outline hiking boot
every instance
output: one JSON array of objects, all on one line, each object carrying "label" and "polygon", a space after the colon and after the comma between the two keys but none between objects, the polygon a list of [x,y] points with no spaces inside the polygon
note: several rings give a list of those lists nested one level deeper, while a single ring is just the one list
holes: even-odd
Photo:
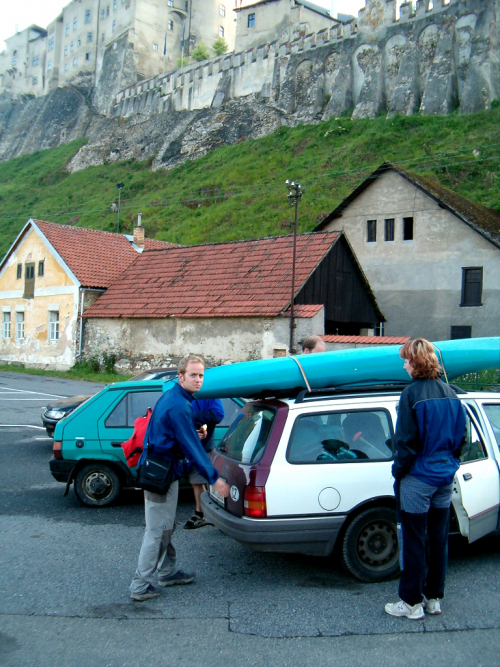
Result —
[{"label": "hiking boot", "polygon": [[412,620],[420,620],[425,617],[423,605],[422,603],[417,603],[416,605],[412,606],[401,600],[396,603],[389,603],[385,605],[385,611],[390,615],[398,617],[406,617]]},{"label": "hiking boot", "polygon": [[424,595],[423,607],[424,605],[425,612],[431,615],[436,615],[441,614],[440,599],[427,599]]},{"label": "hiking boot", "polygon": [[159,576],[158,581],[159,586],[164,587],[176,585],[181,585],[188,584],[194,581],[195,577],[195,573],[187,573],[180,570],[171,575],[165,576]]},{"label": "hiking boot", "polygon": [[184,528],[187,529],[194,529],[202,527],[208,525],[212,525],[207,522],[204,517],[197,514],[195,514],[185,523]]},{"label": "hiking boot", "polygon": [[149,584],[146,590],[142,593],[131,593],[130,597],[134,600],[139,601],[144,601],[153,598],[161,596],[161,590],[151,584]]}]

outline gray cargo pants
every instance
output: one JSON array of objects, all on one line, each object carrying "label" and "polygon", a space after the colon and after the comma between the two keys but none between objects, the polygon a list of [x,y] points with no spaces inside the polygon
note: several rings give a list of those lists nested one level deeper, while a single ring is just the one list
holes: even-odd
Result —
[{"label": "gray cargo pants", "polygon": [[171,540],[175,527],[175,519],[178,497],[178,481],[174,481],[170,487],[166,495],[152,493],[144,490],[145,517],[146,527],[139,556],[138,565],[130,587],[131,593],[144,593],[156,571],[161,575],[167,576],[173,574],[177,571],[176,562],[176,552]]}]

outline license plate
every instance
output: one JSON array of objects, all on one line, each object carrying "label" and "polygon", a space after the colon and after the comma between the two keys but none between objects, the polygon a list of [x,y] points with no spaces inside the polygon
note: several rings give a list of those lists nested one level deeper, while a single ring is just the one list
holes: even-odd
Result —
[{"label": "license plate", "polygon": [[223,506],[225,505],[225,501],[224,497],[220,495],[214,487],[210,485],[209,496],[219,504]]}]

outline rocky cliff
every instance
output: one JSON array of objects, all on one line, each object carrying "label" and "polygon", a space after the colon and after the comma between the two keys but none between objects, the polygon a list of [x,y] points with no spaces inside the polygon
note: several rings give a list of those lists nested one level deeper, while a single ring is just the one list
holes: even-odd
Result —
[{"label": "rocky cliff", "polygon": [[56,90],[45,98],[0,99],[0,160],[36,150],[53,147],[84,135],[90,140],[71,161],[70,170],[79,170],[89,165],[130,158],[145,159],[154,156],[153,168],[168,168],[197,157],[222,144],[232,144],[250,137],[258,138],[285,124],[310,123],[347,113],[356,118],[400,114],[446,114],[456,110],[467,113],[490,108],[493,101],[500,99],[500,0],[433,0],[418,0],[414,12],[410,3],[403,4],[397,21],[394,0],[368,0],[357,22],[313,35],[303,35],[289,45],[268,44],[243,54],[229,54],[133,85],[116,94],[116,87],[131,78],[132,64],[127,58],[127,43],[117,43],[109,57],[110,65],[93,89],[81,86]]}]

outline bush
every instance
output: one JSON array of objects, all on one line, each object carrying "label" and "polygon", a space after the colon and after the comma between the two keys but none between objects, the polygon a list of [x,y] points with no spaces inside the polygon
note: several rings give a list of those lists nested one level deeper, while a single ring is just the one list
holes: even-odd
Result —
[{"label": "bush", "polygon": [[222,55],[226,53],[228,49],[228,45],[225,39],[224,38],[219,36],[213,43],[212,45],[212,49],[217,56],[218,56]]},{"label": "bush", "polygon": [[112,353],[111,354],[103,353],[102,358],[101,367],[101,371],[108,373],[114,373],[114,366],[116,359],[116,355]]},{"label": "bush", "polygon": [[201,40],[193,51],[191,55],[194,60],[198,62],[210,58],[210,52],[207,46],[206,46]]},{"label": "bush", "polygon": [[183,56],[185,57],[179,57],[176,62],[177,68],[179,69],[188,64],[189,64],[190,60],[191,59],[187,56]]}]

